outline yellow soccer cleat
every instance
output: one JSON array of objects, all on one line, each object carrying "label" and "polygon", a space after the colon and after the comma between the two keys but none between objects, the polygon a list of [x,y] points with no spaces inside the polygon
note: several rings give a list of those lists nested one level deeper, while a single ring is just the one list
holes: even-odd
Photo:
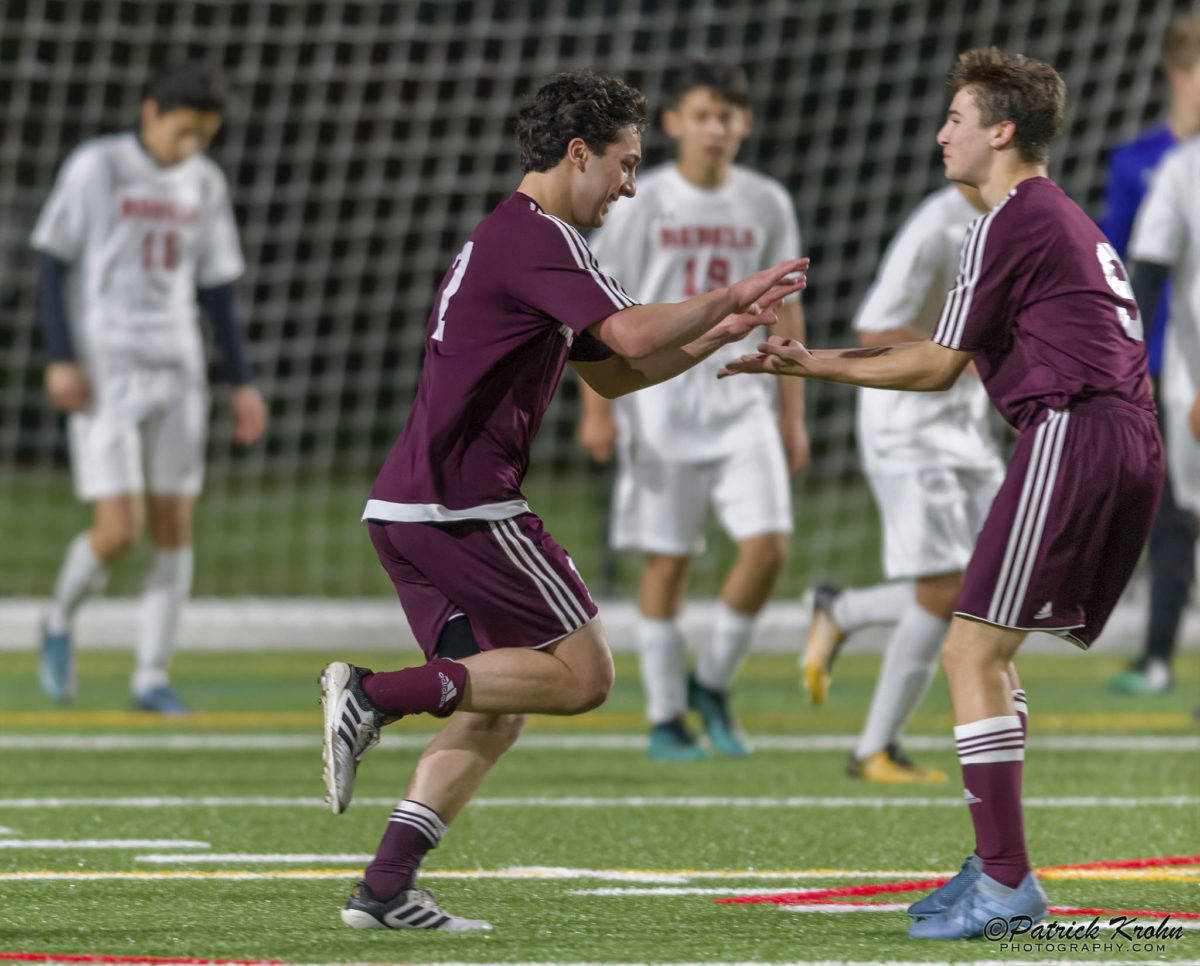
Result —
[{"label": "yellow soccer cleat", "polygon": [[814,590],[809,632],[801,665],[803,684],[813,703],[819,705],[823,703],[827,697],[831,681],[831,668],[845,637],[832,615],[833,603],[841,592],[840,588],[830,585],[818,585]]},{"label": "yellow soccer cleat", "polygon": [[883,750],[876,752],[865,759],[858,759],[852,753],[847,763],[847,773],[849,777],[861,779],[868,782],[891,784],[930,784],[943,783],[948,780],[947,774],[939,770],[918,765],[911,761],[894,742]]}]

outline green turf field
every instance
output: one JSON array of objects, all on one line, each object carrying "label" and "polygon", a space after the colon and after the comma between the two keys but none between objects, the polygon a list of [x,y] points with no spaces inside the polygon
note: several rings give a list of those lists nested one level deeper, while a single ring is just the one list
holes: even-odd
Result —
[{"label": "green turf field", "polygon": [[[212,480],[197,504],[195,524],[195,596],[392,596],[393,591],[359,520],[372,475],[332,479],[277,479],[246,483]],[[89,509],[75,501],[65,471],[0,472],[0,596],[49,596],[68,541],[90,523]],[[879,529],[870,497],[862,481],[840,485],[805,480],[796,486],[795,538],[790,561],[778,587],[779,596],[798,596],[816,580],[867,582],[879,579]],[[613,560],[605,549],[606,484],[603,478],[579,470],[558,474],[536,469],[523,487],[532,508],[542,516],[551,533],[572,555],[597,597],[634,592],[638,562],[630,556]],[[714,527],[708,535],[712,552],[697,558],[692,569],[691,591],[698,596],[714,596],[735,555],[732,543]],[[114,567],[108,590],[117,596],[138,592],[146,565],[144,541]]]},{"label": "green turf field", "polygon": [[[1005,949],[987,941],[947,944],[907,939],[903,911],[817,911],[770,902],[727,904],[723,898],[905,882],[956,869],[972,842],[951,742],[948,698],[940,679],[909,728],[913,755],[952,774],[946,786],[868,787],[843,776],[848,736],[858,729],[878,662],[868,655],[843,658],[828,708],[816,712],[801,702],[789,657],[754,656],[739,681],[736,704],[747,730],[763,744],[750,759],[670,766],[651,764],[641,753],[640,699],[632,659],[618,660],[618,684],[604,709],[575,719],[536,719],[428,861],[426,883],[451,911],[493,921],[491,934],[361,933],[342,927],[337,914],[402,787],[430,720],[401,721],[363,762],[354,806],[338,817],[322,807],[315,677],[328,655],[185,653],[176,661],[179,690],[201,712],[172,723],[124,711],[128,654],[83,653],[80,700],[73,709],[51,709],[35,691],[33,656],[5,654],[0,709],[0,953],[277,960],[289,963],[514,962],[1058,961],[1195,963],[1200,957],[1200,931],[1152,941],[1147,952],[1118,937],[1111,949]],[[1102,690],[1119,659],[1071,653],[1021,662],[1031,710],[1031,743],[1025,770],[1030,854],[1037,866],[1200,855],[1198,732],[1191,715],[1198,688],[1194,657],[1185,662],[1175,692],[1164,698],[1114,698]],[[1197,911],[1198,864],[1046,873],[1043,881],[1053,907],[1173,911]],[[865,896],[866,901],[910,903],[912,892]]]}]

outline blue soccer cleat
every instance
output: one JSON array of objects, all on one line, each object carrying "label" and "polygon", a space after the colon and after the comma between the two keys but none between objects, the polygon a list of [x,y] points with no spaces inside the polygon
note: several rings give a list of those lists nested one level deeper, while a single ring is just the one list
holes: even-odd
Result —
[{"label": "blue soccer cleat", "polygon": [[974,882],[982,872],[982,860],[974,853],[965,859],[959,872],[936,890],[909,906],[906,911],[909,916],[918,920],[928,918],[946,911]]},{"label": "blue soccer cleat", "polygon": [[172,716],[181,716],[190,713],[190,709],[185,705],[174,690],[165,684],[158,684],[133,695],[133,706],[135,710],[145,711]]},{"label": "blue soccer cleat", "polygon": [[708,757],[707,752],[698,745],[695,738],[688,730],[680,718],[671,721],[654,725],[651,730],[647,750],[648,757],[657,761],[688,762],[704,760]]},{"label": "blue soccer cleat", "polygon": [[689,708],[699,713],[706,733],[715,748],[723,754],[732,757],[743,757],[750,754],[750,750],[737,733],[728,707],[727,692],[711,689],[699,684],[694,674],[688,676],[687,689],[687,698]]},{"label": "blue soccer cleat", "polygon": [[53,700],[62,703],[67,703],[75,697],[77,686],[76,670],[73,648],[69,632],[51,632],[43,625],[38,675],[40,686],[44,693]]},{"label": "blue soccer cleat", "polygon": [[985,927],[990,938],[999,939],[1009,934],[1014,926],[1023,921],[1037,922],[1045,918],[1048,910],[1047,899],[1032,870],[1026,875],[1015,889],[1007,887],[982,872],[949,909],[931,917],[914,922],[907,932],[910,937],[951,940],[977,938],[985,935]]}]

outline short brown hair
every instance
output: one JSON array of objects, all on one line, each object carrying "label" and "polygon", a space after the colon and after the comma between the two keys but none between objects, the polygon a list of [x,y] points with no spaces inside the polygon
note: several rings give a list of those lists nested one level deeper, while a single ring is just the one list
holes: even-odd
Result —
[{"label": "short brown hair", "polygon": [[630,124],[642,131],[646,121],[646,102],[642,93],[620,79],[584,70],[556,75],[538,89],[530,102],[520,111],[517,128],[522,171],[545,172],[561,161],[571,140],[581,137],[592,152],[601,153],[619,139],[622,128]]},{"label": "short brown hair", "polygon": [[986,126],[1010,120],[1015,126],[1014,143],[1023,162],[1044,163],[1049,159],[1049,144],[1062,126],[1067,89],[1060,75],[1049,64],[1017,54],[1009,54],[990,47],[970,50],[961,53],[947,75],[947,87],[952,95],[969,86],[981,116],[981,123]]},{"label": "short brown hair", "polygon": [[1200,59],[1200,14],[1190,14],[1174,17],[1163,32],[1161,48],[1161,63],[1164,68],[1171,69],[1190,70]]}]

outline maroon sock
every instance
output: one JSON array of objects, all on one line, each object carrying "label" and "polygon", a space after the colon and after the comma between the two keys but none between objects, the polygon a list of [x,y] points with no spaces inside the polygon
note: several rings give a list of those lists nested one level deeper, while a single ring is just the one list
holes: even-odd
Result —
[{"label": "maroon sock", "polygon": [[983,872],[1005,886],[1016,887],[1030,870],[1025,845],[1021,796],[1024,737],[1021,721],[1015,716],[1002,716],[972,722],[954,729],[963,777],[965,797],[969,805],[976,835],[976,854],[983,860]]},{"label": "maroon sock", "polygon": [[405,715],[426,712],[438,717],[449,716],[461,701],[468,670],[461,663],[445,658],[436,658],[423,665],[411,667],[396,671],[374,673],[364,677],[362,686],[369,699],[381,710],[388,714]]},{"label": "maroon sock", "polygon": [[446,826],[432,809],[413,801],[403,800],[393,811],[375,857],[365,872],[364,880],[377,900],[388,901],[401,891],[414,885],[417,870],[428,851],[436,846],[446,830]]},{"label": "maroon sock", "polygon": [[1027,724],[1028,720],[1027,703],[1026,692],[1022,689],[1014,689],[1012,693],[1017,715],[1020,719],[1023,739],[1027,739],[1028,728]]}]

